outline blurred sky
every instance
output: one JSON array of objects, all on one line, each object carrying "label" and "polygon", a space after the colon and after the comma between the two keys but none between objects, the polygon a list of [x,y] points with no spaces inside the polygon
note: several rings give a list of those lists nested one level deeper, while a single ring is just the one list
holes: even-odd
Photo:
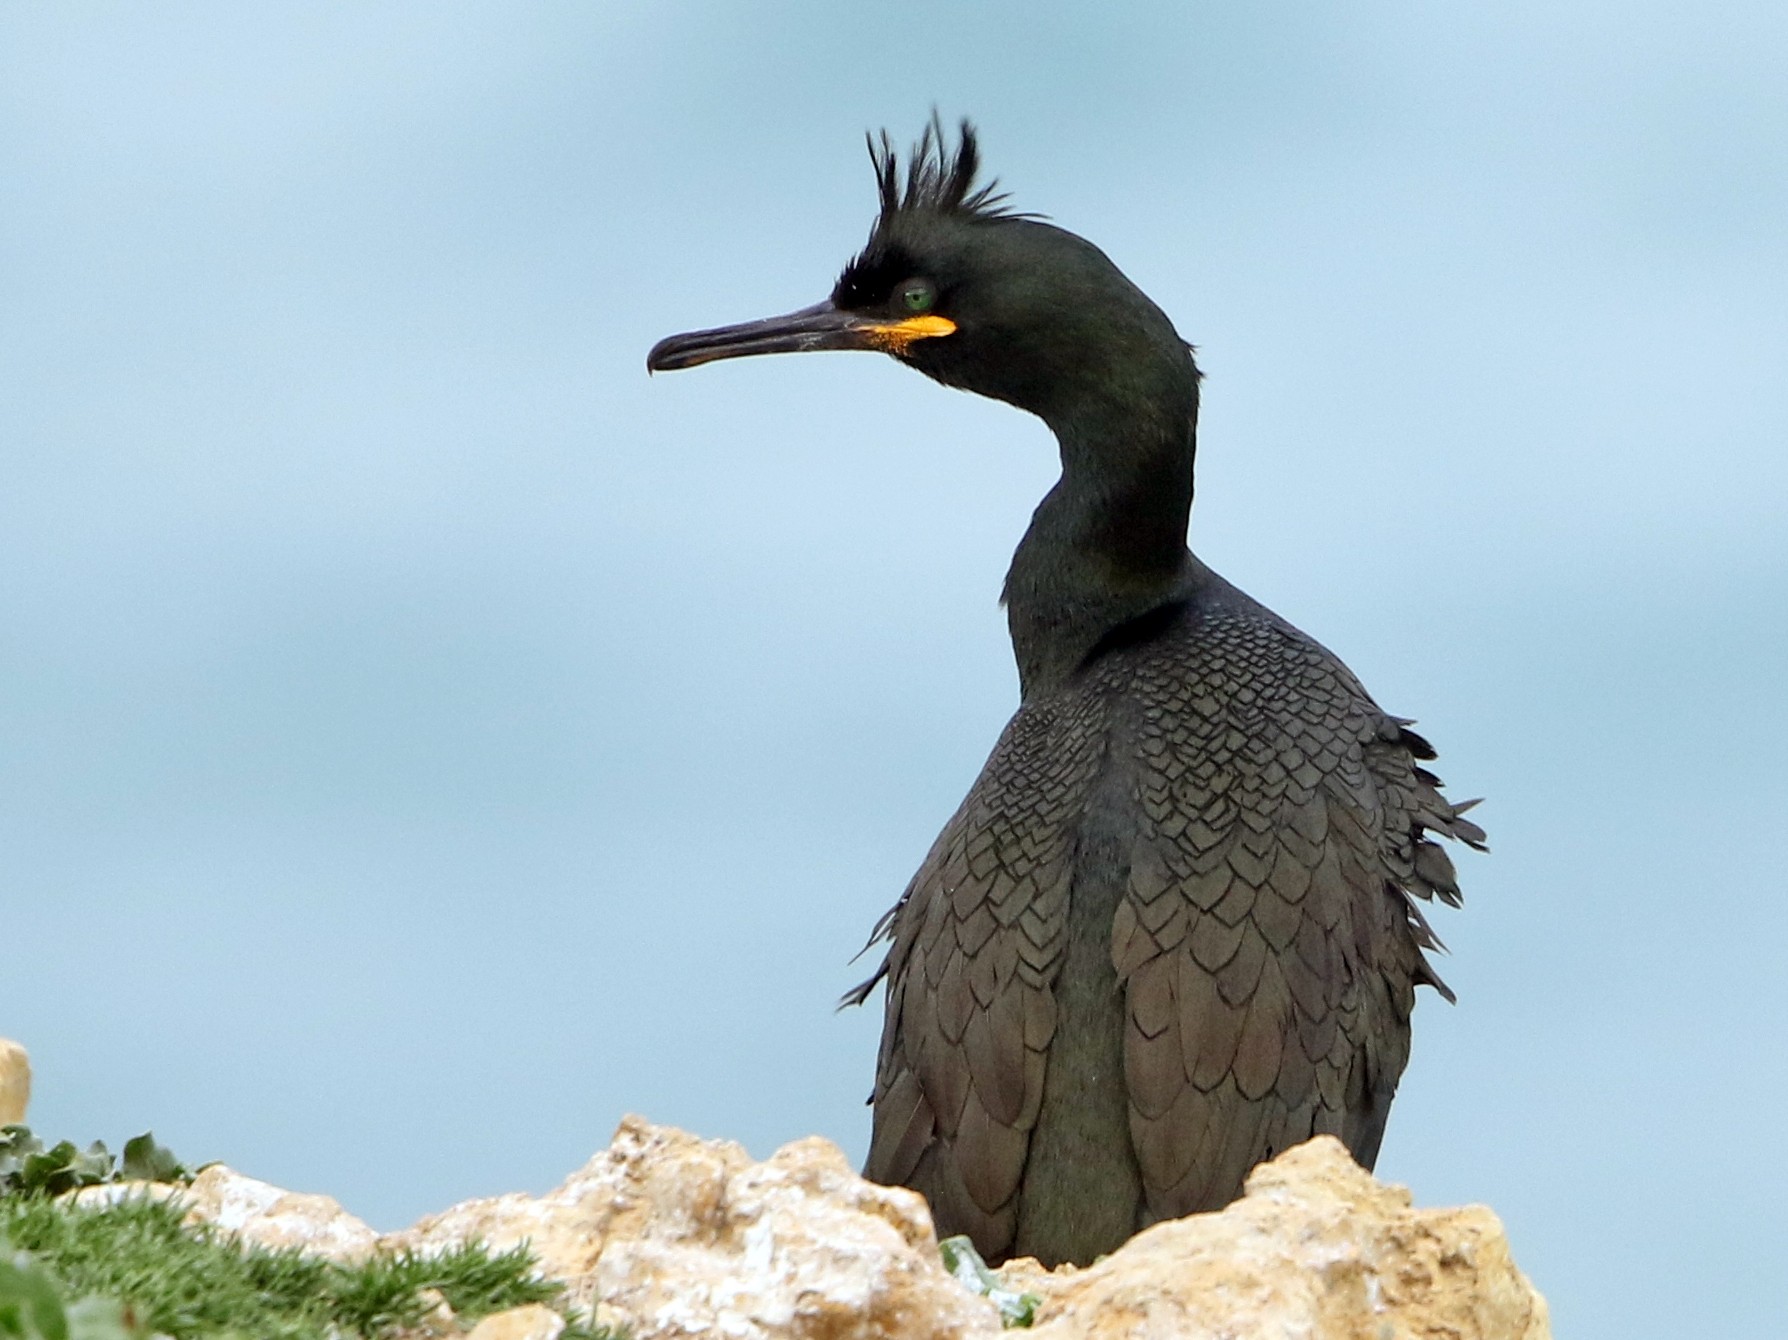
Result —
[{"label": "blurred sky", "polygon": [[1783,1160],[1788,716],[1788,9],[1773,4],[973,4],[851,4],[10,4],[0,11],[0,900],[8,944],[0,1028],[32,1049],[42,1132],[114,1143],[150,1124],[178,1153],[335,1196],[383,1228],[470,1195],[549,1187],[601,1145],[627,1110],[768,1151],[815,1131],[862,1155],[877,1012],[830,1010],[870,964],[846,964],[972,779],[1016,698],[999,579],[1055,461],[1041,425],[868,356],[751,360],[648,380],[642,356],[659,335],[799,307],[825,294],[874,212],[862,131],[969,113],[1013,200],[1095,240],[1172,314],[1208,372],[1193,543],[1208,562],[1342,654],[1389,710],[1421,718],[1456,798],[1482,793],[1495,855],[1463,860],[1467,909],[1438,917],[1456,1009],[1428,994],[1380,1169],[1428,1203],[1492,1203],[1568,1336],[1780,1335]]}]

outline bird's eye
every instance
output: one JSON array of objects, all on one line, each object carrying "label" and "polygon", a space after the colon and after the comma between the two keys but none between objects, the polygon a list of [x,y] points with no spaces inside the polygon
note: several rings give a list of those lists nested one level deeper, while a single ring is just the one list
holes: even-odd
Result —
[{"label": "bird's eye", "polygon": [[901,306],[907,311],[914,314],[922,314],[930,311],[936,302],[936,289],[929,281],[922,279],[912,279],[901,285],[898,292],[898,298]]}]

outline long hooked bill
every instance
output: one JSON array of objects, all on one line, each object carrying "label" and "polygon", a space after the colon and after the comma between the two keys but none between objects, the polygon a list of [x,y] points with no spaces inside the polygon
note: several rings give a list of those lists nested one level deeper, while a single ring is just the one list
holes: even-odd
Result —
[{"label": "long hooked bill", "polygon": [[740,324],[674,335],[660,341],[650,350],[646,361],[648,372],[685,369],[713,361],[751,355],[828,350],[874,350],[898,355],[916,340],[948,335],[956,331],[955,323],[933,313],[896,320],[842,310],[829,300],[788,314]]}]

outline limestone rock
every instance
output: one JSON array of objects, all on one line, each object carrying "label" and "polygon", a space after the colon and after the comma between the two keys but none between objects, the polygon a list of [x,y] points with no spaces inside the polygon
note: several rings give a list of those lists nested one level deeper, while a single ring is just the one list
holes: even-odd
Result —
[{"label": "limestone rock", "polygon": [[28,1054],[23,1046],[10,1040],[0,1039],[0,1126],[25,1123],[31,1088],[31,1072]]},{"label": "limestone rock", "polygon": [[543,1273],[566,1282],[574,1306],[594,1309],[599,1323],[623,1327],[633,1340],[672,1340],[700,1335],[739,1340],[994,1336],[1000,1327],[993,1306],[961,1289],[941,1267],[928,1212],[917,1194],[862,1181],[835,1146],[818,1138],[797,1141],[760,1164],[731,1142],[708,1141],[628,1117],[610,1146],[554,1191],[538,1199],[512,1195],[464,1204],[383,1240],[386,1247],[430,1250],[477,1237],[501,1251],[526,1238],[541,1259]]},{"label": "limestone rock", "polygon": [[[382,1239],[328,1197],[292,1194],[214,1164],[189,1189],[134,1186],[136,1191],[184,1196],[192,1217],[267,1246],[294,1245],[345,1262],[379,1251],[437,1251],[478,1239],[500,1252],[527,1240],[544,1274],[567,1285],[567,1303],[639,1340],[989,1340],[1001,1331],[997,1311],[945,1272],[924,1201],[911,1191],[868,1184],[824,1139],[799,1140],[758,1164],[734,1143],[706,1140],[629,1117],[608,1147],[551,1193],[469,1201]],[[1242,1199],[1224,1211],[1156,1225],[1089,1269],[1048,1272],[1031,1260],[1000,1271],[1003,1286],[1036,1295],[1036,1340],[1142,1340],[1187,1336],[1296,1336],[1311,1340],[1550,1340],[1546,1304],[1513,1264],[1501,1226],[1486,1208],[1414,1210],[1408,1191],[1376,1182],[1330,1137],[1319,1137],[1254,1170]],[[533,1306],[486,1318],[472,1334],[478,1340],[554,1340],[564,1323],[551,1309]],[[79,1196],[131,1194],[131,1188],[99,1187]]]},{"label": "limestone rock", "polygon": [[1034,1262],[1013,1263],[1002,1273],[1007,1282],[1041,1296],[1035,1340],[1151,1340],[1192,1335],[1306,1336],[1314,1340],[1550,1340],[1547,1305],[1512,1262],[1499,1220],[1484,1206],[1416,1211],[1406,1189],[1381,1184],[1354,1163],[1340,1142],[1325,1135],[1294,1148],[1250,1174],[1244,1198],[1223,1211],[1155,1225],[1103,1261],[1083,1270],[1045,1271]]},{"label": "limestone rock", "polygon": [[162,1201],[184,1195],[188,1188],[182,1184],[158,1183],[135,1179],[83,1187],[64,1193],[62,1199],[80,1207],[90,1209],[113,1205],[125,1200],[140,1197],[157,1201]]},{"label": "limestone rock", "polygon": [[425,1288],[419,1291],[418,1300],[427,1308],[418,1327],[404,1333],[404,1340],[459,1340],[465,1333],[444,1295],[436,1288]]},{"label": "limestone rock", "polygon": [[251,1242],[273,1249],[297,1246],[320,1257],[344,1263],[360,1262],[378,1246],[378,1236],[368,1225],[346,1212],[338,1202],[325,1195],[291,1192],[244,1175],[219,1163],[205,1167],[189,1187],[173,1189],[187,1205],[187,1223],[204,1222]]},{"label": "limestone rock", "polygon": [[187,1225],[206,1224],[270,1249],[298,1247],[311,1254],[347,1264],[361,1261],[379,1247],[379,1235],[329,1196],[291,1192],[237,1172],[220,1163],[204,1167],[190,1185],[158,1183],[134,1180],[84,1187],[69,1194],[74,1203],[89,1208],[140,1196],[158,1200],[177,1198],[185,1205]]},{"label": "limestone rock", "polygon": [[533,1304],[493,1314],[481,1320],[469,1334],[468,1340],[556,1340],[565,1328],[565,1320],[557,1313],[544,1305]]}]

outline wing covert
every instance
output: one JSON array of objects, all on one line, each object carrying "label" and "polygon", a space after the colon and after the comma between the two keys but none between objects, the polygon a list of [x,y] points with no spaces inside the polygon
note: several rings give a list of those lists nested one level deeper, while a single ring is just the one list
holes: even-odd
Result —
[{"label": "wing covert", "polygon": [[1450,863],[1428,831],[1480,844],[1483,834],[1440,796],[1438,781],[1414,762],[1433,753],[1404,723],[1385,716],[1332,654],[1271,616],[1241,608],[1208,610],[1180,636],[1134,661],[1128,694],[1137,826],[1127,891],[1114,919],[1111,956],[1126,997],[1125,1062],[1133,1139],[1151,1219],[1176,1216],[1228,1203],[1253,1164],[1315,1133],[1336,1133],[1370,1167],[1394,1087],[1407,1061],[1414,984],[1439,984],[1421,951],[1437,944],[1411,897],[1458,897]]},{"label": "wing covert", "polygon": [[1091,696],[1071,694],[1021,708],[1006,728],[966,800],[944,830],[881,930],[893,943],[875,977],[846,998],[861,1001],[881,976],[889,983],[874,1095],[874,1130],[865,1174],[879,1182],[912,1186],[929,1198],[941,1233],[969,1232],[984,1255],[997,1256],[1009,1246],[1015,1227],[1018,1190],[1043,1095],[1048,1054],[1057,1021],[1053,987],[1063,956],[1076,826],[1101,756],[1100,706]]}]

